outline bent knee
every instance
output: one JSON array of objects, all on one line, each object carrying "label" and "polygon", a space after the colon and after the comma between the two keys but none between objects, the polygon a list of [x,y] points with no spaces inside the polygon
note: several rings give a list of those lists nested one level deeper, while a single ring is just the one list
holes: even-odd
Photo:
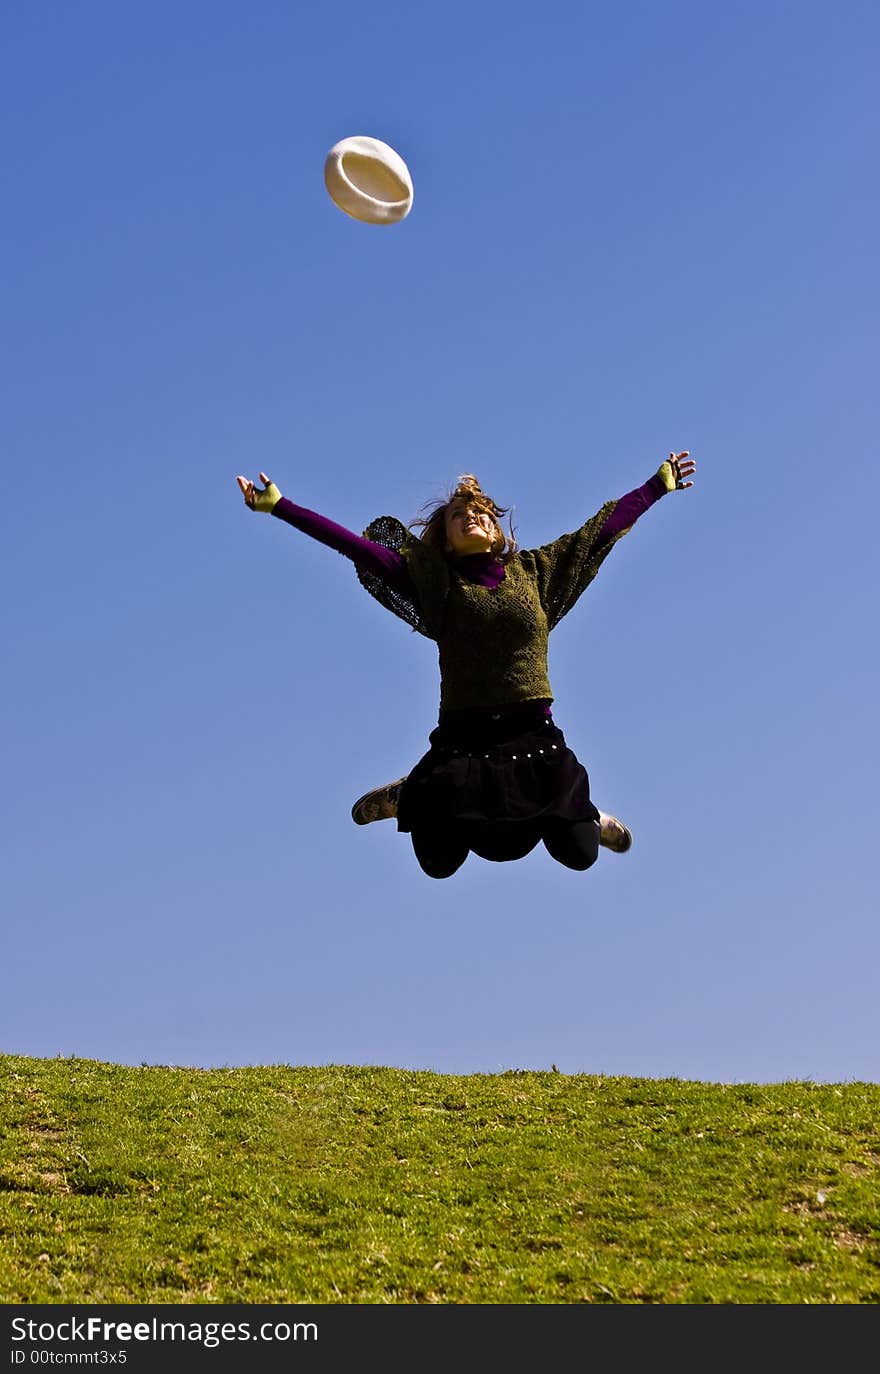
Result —
[{"label": "bent knee", "polygon": [[575,871],[585,871],[594,865],[597,860],[599,852],[599,827],[597,823],[591,822],[578,822],[564,828],[556,829],[544,835],[545,848],[554,860]]},{"label": "bent knee", "polygon": [[449,864],[444,864],[419,857],[418,861],[421,869],[429,877],[439,880],[445,879],[453,875],[461,866],[464,860]]},{"label": "bent knee", "polygon": [[598,855],[560,855],[554,854],[553,856],[559,862],[565,866],[575,871],[586,871],[596,863]]},{"label": "bent knee", "polygon": [[427,837],[413,831],[411,837],[414,854],[423,872],[429,877],[440,880],[450,877],[461,867],[468,855],[469,849],[458,840],[451,839],[446,843],[438,843],[435,837]]}]

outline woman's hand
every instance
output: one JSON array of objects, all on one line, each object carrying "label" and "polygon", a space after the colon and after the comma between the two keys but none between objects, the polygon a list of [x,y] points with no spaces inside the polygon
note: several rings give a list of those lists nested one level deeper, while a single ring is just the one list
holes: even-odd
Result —
[{"label": "woman's hand", "polygon": [[270,513],[281,498],[280,491],[265,473],[261,472],[259,476],[264,486],[264,490],[258,490],[253,482],[240,475],[235,478],[242,493],[246,504],[250,509],[266,513]]},{"label": "woman's hand", "polygon": [[661,477],[668,491],[685,489],[694,485],[693,480],[687,480],[696,471],[696,463],[689,459],[688,450],[680,453],[670,453],[668,460],[664,461],[658,470],[657,475]]}]

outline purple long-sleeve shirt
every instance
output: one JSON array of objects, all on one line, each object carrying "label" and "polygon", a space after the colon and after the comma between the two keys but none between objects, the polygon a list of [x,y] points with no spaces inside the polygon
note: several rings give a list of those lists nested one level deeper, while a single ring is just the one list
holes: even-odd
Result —
[{"label": "purple long-sleeve shirt", "polygon": [[[299,506],[282,496],[273,509],[273,514],[308,535],[351,559],[357,566],[379,578],[394,589],[411,598],[414,590],[403,555],[356,534],[321,515]],[[620,498],[601,530],[597,547],[601,548],[620,533],[630,528],[645,511],[666,493],[667,489],[661,477],[655,473],[647,482]],[[456,571],[477,584],[489,588],[496,588],[505,576],[504,563],[490,553],[468,555],[455,560]]]}]

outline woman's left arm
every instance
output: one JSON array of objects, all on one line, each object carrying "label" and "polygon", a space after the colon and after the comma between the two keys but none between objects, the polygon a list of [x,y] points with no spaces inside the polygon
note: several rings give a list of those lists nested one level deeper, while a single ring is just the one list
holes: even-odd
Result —
[{"label": "woman's left arm", "polygon": [[672,453],[648,482],[618,500],[605,502],[598,512],[579,529],[535,550],[526,551],[520,556],[533,558],[539,595],[550,630],[568,613],[591,582],[614,545],[646,510],[668,491],[693,485],[690,479],[697,465],[685,453]]},{"label": "woman's left arm", "polygon": [[641,515],[663,496],[674,490],[680,490],[693,486],[692,475],[696,469],[696,463],[690,459],[688,450],[677,454],[671,453],[652,477],[646,483],[621,497],[601,529],[596,548],[601,548],[632,527]]}]

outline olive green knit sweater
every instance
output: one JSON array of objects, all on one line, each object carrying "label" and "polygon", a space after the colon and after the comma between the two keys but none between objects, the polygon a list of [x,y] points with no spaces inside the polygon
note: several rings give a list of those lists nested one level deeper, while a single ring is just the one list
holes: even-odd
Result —
[{"label": "olive green knit sweater", "polygon": [[515,552],[505,563],[505,577],[495,589],[477,585],[457,572],[454,563],[413,536],[393,517],[380,517],[365,530],[365,537],[398,551],[405,557],[415,596],[411,602],[370,575],[359,572],[360,581],[380,602],[438,644],[441,685],[440,711],[486,707],[552,697],[547,664],[549,632],[572,607],[594,577],[611,548],[624,531],[597,548],[598,535],[618,502],[609,500],[583,527],[540,548]]}]

